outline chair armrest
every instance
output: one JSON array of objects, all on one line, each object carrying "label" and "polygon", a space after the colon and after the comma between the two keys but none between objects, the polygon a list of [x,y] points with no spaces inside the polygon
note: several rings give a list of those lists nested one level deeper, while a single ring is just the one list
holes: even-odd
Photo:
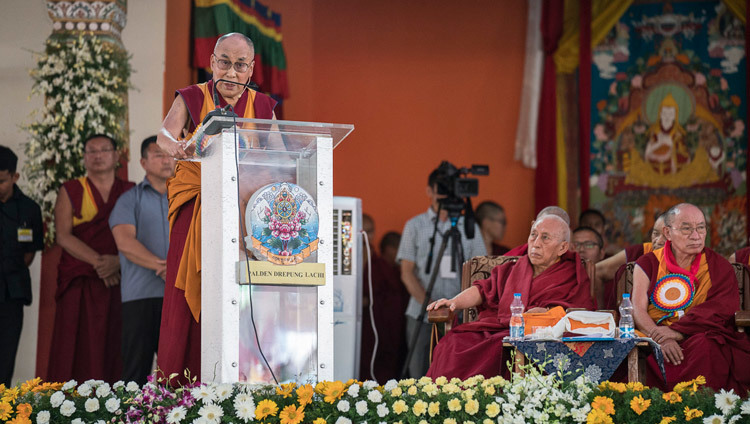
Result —
[{"label": "chair armrest", "polygon": [[735,312],[735,325],[738,327],[750,327],[750,310],[741,310],[743,311],[739,311]]},{"label": "chair armrest", "polygon": [[452,323],[454,319],[455,314],[447,307],[441,307],[436,310],[432,310],[428,311],[428,321],[431,323]]}]

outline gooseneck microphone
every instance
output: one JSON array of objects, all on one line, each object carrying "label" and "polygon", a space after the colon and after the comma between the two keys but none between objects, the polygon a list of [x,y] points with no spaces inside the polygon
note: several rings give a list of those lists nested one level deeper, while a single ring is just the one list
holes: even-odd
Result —
[{"label": "gooseneck microphone", "polygon": [[[217,87],[216,88],[217,83],[221,82],[238,85],[247,88],[254,89],[254,84],[252,83],[248,84],[221,79],[214,81],[213,92],[213,100],[215,105],[215,109],[209,112],[202,121],[203,126],[213,117],[237,118],[238,116],[233,110],[232,106],[228,104],[223,108],[221,108],[219,98]],[[230,128],[234,126],[234,123],[230,121],[213,121],[204,130],[204,134],[211,135],[215,135],[225,128]]]}]

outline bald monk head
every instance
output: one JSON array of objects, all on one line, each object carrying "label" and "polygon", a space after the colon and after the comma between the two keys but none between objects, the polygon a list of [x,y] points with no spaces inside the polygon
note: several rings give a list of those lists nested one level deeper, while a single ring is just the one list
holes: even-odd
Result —
[{"label": "bald monk head", "polygon": [[562,255],[569,250],[570,232],[569,225],[560,217],[556,215],[544,215],[536,220],[532,226],[528,241],[528,256],[534,270],[534,274],[537,275],[550,266],[557,262]]},{"label": "bald monk head", "polygon": [[687,203],[681,203],[670,208],[664,215],[664,237],[672,243],[672,250],[678,260],[680,255],[685,256],[691,256],[700,254],[705,246],[705,240],[707,232],[707,226],[704,213],[697,206]]},{"label": "bald monk head", "polygon": [[541,210],[537,215],[536,219],[538,220],[542,217],[546,215],[552,215],[560,217],[566,224],[568,226],[570,226],[570,219],[568,213],[562,208],[558,206],[548,206]]},{"label": "bald monk head", "polygon": [[216,43],[214,49],[210,62],[214,82],[219,93],[226,99],[238,99],[246,88],[242,85],[224,82],[215,83],[220,79],[247,84],[252,76],[254,67],[254,58],[255,54],[253,42],[245,35],[238,33],[229,33],[219,38]]}]

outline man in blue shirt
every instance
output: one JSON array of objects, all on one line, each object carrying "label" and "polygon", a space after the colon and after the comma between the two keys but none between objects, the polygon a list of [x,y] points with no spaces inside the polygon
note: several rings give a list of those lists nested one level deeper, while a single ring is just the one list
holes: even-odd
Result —
[{"label": "man in blue shirt", "polygon": [[43,231],[40,207],[23,193],[16,185],[19,175],[16,171],[17,165],[17,157],[8,147],[0,146],[0,383],[10,387],[23,321],[23,307],[31,303],[32,298],[30,273],[28,267],[32,262],[36,251],[43,249]]},{"label": "man in blue shirt", "polygon": [[168,248],[169,226],[167,217],[168,207],[166,181],[174,174],[175,161],[162,151],[156,143],[156,135],[144,140],[141,147],[141,164],[146,172],[144,180],[121,196],[110,215],[109,224],[118,247],[122,272],[121,284],[122,306],[122,340],[123,380],[145,384],[152,369],[153,358],[158,348],[159,333],[166,272],[166,257]]}]

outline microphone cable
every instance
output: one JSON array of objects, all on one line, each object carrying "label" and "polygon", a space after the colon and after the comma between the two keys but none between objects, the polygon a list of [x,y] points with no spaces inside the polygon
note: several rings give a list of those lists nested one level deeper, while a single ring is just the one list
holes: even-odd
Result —
[{"label": "microphone cable", "polygon": [[374,334],[374,343],[369,367],[370,375],[373,381],[377,381],[374,372],[374,365],[379,342],[379,337],[375,322],[374,313],[374,297],[372,279],[372,258],[368,235],[364,230],[360,230],[365,240],[365,247],[368,259],[368,277],[369,299],[369,312],[371,323],[371,327]]}]

